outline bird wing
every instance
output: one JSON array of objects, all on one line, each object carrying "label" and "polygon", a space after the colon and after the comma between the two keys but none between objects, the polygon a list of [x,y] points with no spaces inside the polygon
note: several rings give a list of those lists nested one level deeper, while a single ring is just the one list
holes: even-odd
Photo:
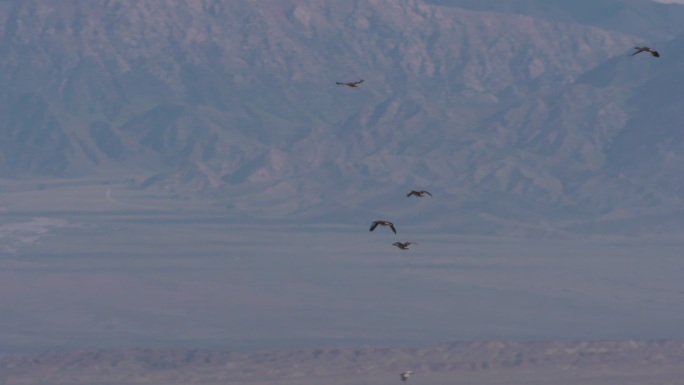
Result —
[{"label": "bird wing", "polygon": [[415,194],[417,192],[413,191],[410,191],[407,195],[407,197],[411,197],[410,196]]},{"label": "bird wing", "polygon": [[432,194],[431,193],[427,191],[423,191],[423,193],[425,193],[430,196],[432,197]]},{"label": "bird wing", "polygon": [[649,48],[647,47],[635,47],[636,51],[629,56],[633,56],[637,54],[645,51],[649,51]]},{"label": "bird wing", "polygon": [[362,78],[361,80],[354,82],[351,84],[358,85],[364,82],[364,81]]},{"label": "bird wing", "polygon": [[392,230],[395,234],[397,233],[395,228],[393,224],[391,224],[389,225]]},{"label": "bird wing", "polygon": [[370,231],[372,232],[378,225],[380,223],[376,221],[377,222],[373,222],[369,230]]}]

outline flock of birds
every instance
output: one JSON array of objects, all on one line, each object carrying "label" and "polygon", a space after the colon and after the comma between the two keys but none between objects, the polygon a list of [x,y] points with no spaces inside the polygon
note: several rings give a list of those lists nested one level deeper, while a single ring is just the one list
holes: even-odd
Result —
[{"label": "flock of birds", "polygon": [[[395,235],[397,233],[396,229],[393,223],[388,221],[382,220],[377,220],[372,222],[371,226],[369,230],[370,232],[374,231],[377,226],[389,227]],[[417,191],[412,189],[407,195],[407,197],[415,196],[418,197],[424,197],[428,195],[432,197],[431,193],[425,190]],[[392,245],[402,250],[410,250],[409,246],[417,243],[409,242],[394,242]],[[355,82],[351,84],[357,84],[364,81],[360,80],[359,82]],[[348,84],[346,83],[336,83],[339,84]]]},{"label": "flock of birds", "polygon": [[[369,231],[372,232],[379,226],[388,227],[392,230],[394,234],[398,234],[397,233],[395,226],[392,222],[383,220],[377,220],[372,222]],[[417,191],[412,189],[407,195],[407,197],[415,196],[418,197],[424,197],[428,195],[432,197],[431,193],[425,190]],[[409,242],[394,242],[392,245],[402,250],[410,250],[409,245],[417,243]]]},{"label": "flock of birds", "polygon": [[[372,232],[379,226],[384,227],[389,227],[395,235],[397,233],[396,228],[393,222],[382,220],[377,220],[372,222],[369,231]],[[647,46],[640,47],[636,46],[635,51],[629,56],[633,56],[643,52],[648,52],[654,57],[659,58],[660,56],[659,52]],[[415,189],[406,194],[407,198],[414,196],[420,198],[427,196],[433,197],[431,193],[425,190],[416,191]],[[362,78],[361,80],[350,82],[336,82],[337,85],[341,85],[353,88],[358,88],[364,81]],[[402,250],[409,250],[409,246],[417,243],[407,242],[394,242],[392,245]],[[408,370],[400,373],[400,379],[403,381],[407,381],[409,377],[413,374],[413,370]]]},{"label": "flock of birds", "polygon": [[[379,226],[384,227],[389,227],[394,234],[397,234],[396,228],[393,222],[382,220],[377,220],[372,222],[369,231],[372,232]],[[427,196],[433,197],[431,193],[425,190],[412,190],[406,195],[408,199],[413,196],[420,198]],[[392,245],[402,250],[409,250],[411,245],[417,243],[409,242],[394,242]],[[356,88],[360,86],[360,84],[364,82],[364,79],[352,82],[336,82],[336,84],[346,86],[352,88]],[[399,374],[401,381],[407,381],[414,372],[411,370],[406,370]]]}]

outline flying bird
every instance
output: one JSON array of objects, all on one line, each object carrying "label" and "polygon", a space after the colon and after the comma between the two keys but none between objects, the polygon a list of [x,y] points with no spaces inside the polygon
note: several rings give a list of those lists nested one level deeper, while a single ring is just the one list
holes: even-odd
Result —
[{"label": "flying bird", "polygon": [[405,371],[400,374],[400,377],[402,381],[407,381],[409,377],[413,374],[413,371],[409,370],[407,371]]},{"label": "flying bird", "polygon": [[408,242],[403,242],[405,243],[398,242],[396,242],[392,244],[402,250],[409,250],[409,245],[414,244],[416,243]]},{"label": "flying bird", "polygon": [[413,195],[419,197],[424,197],[426,194],[432,197],[432,194],[427,191],[423,190],[419,191],[411,190],[407,195],[407,197],[409,197]]},{"label": "flying bird", "polygon": [[396,234],[397,233],[393,223],[388,221],[373,221],[369,231],[374,231],[374,230],[378,225],[386,227],[390,227],[392,231]]},{"label": "flying bird", "polygon": [[361,80],[354,82],[336,82],[337,85],[344,85],[353,88],[359,87],[360,84],[364,82],[364,81],[362,78]]},{"label": "flying bird", "polygon": [[660,54],[655,50],[649,47],[646,46],[642,47],[635,47],[635,49],[636,51],[629,56],[633,56],[639,53],[644,52],[649,52],[654,57],[660,57]]}]

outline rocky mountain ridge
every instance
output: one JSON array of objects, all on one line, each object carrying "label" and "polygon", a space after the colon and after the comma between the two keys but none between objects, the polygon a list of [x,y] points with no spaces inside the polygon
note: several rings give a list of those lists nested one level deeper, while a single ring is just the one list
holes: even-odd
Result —
[{"label": "rocky mountain ridge", "polygon": [[[135,188],[201,197],[252,217],[356,223],[358,210],[384,215],[398,205],[383,198],[408,188],[427,187],[443,197],[419,213],[396,214],[461,231],[490,234],[564,235],[603,218],[619,217],[632,224],[613,223],[599,231],[646,234],[663,228],[645,228],[638,223],[639,212],[648,212],[656,199],[659,213],[681,211],[675,161],[663,169],[660,155],[639,165],[671,182],[653,185],[649,175],[626,183],[614,169],[621,158],[613,142],[633,117],[626,94],[641,91],[614,84],[606,88],[572,82],[586,82],[595,66],[616,61],[639,68],[675,62],[677,38],[669,43],[660,63],[625,56],[634,44],[647,38],[673,38],[672,15],[684,8],[642,1],[612,1],[596,21],[556,3],[543,5],[531,0],[485,10],[465,1],[340,2],[282,1],[230,4],[208,0],[175,0],[172,6],[152,1],[110,1],[100,4],[70,1],[54,4],[33,0],[0,3],[0,52],[7,59],[0,62],[0,130],[7,139],[0,144],[0,171],[10,177],[44,176],[78,178],[109,174],[115,179],[139,178]],[[653,34],[624,33],[633,13],[645,9],[642,22],[652,26]],[[334,81],[366,78],[363,88],[352,90],[334,86]],[[665,227],[684,228],[676,217]],[[666,139],[674,134],[668,127],[660,135]],[[674,109],[668,120],[679,119]],[[625,215],[625,205],[635,208]]]}]

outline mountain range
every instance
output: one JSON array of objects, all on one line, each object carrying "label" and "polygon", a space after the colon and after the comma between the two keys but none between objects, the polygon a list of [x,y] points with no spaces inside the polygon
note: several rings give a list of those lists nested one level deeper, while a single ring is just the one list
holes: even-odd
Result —
[{"label": "mountain range", "polygon": [[[201,199],[239,218],[356,224],[376,219],[407,220],[468,234],[550,236],[601,234],[676,236],[684,231],[683,178],[680,169],[684,136],[681,131],[684,73],[684,6],[643,0],[541,1],[404,0],[400,1],[265,0],[254,2],[204,0],[76,1],[11,0],[0,3],[0,174],[9,179],[61,178],[71,180],[102,178],[154,193]],[[644,43],[661,50],[660,60],[645,54],[630,57],[633,47]],[[404,193],[413,188],[430,190],[435,197],[407,201]],[[335,85],[335,81],[366,80],[357,90]]]}]

